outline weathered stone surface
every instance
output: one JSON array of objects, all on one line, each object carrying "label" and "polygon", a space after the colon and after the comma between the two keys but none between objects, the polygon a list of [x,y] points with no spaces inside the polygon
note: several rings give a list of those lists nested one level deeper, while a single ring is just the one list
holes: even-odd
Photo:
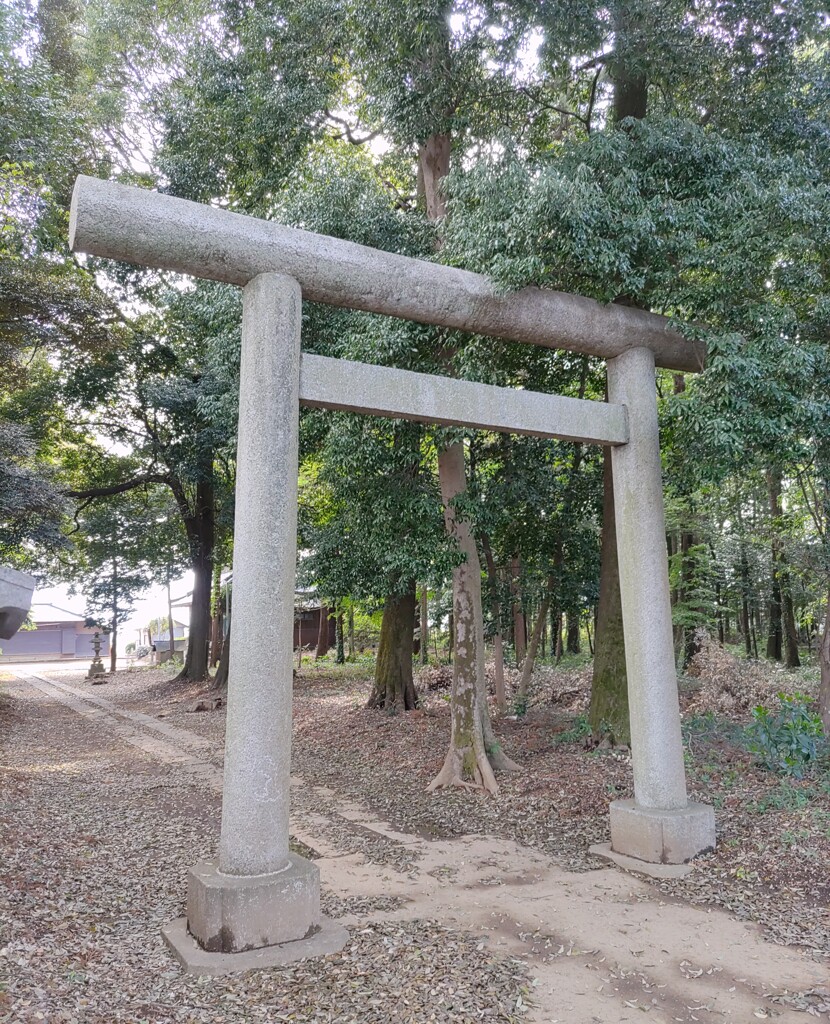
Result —
[{"label": "weathered stone surface", "polygon": [[233,571],[234,635],[230,653],[222,821],[218,865],[225,874],[266,875],[281,870],[288,862],[290,764],[293,669],[293,634],[296,561],[301,295],[297,282],[273,273],[257,277],[244,289]]},{"label": "weathered stone surface", "polygon": [[621,601],[623,615],[635,798],[640,806],[664,809],[685,808],[687,800],[671,615],[653,353],[644,347],[626,353],[608,363],[608,400],[627,407],[629,427],[629,443],[611,449]]},{"label": "weathered stone surface", "polygon": [[593,844],[588,851],[595,856],[628,871],[646,875],[653,878],[663,879],[682,878],[691,872],[692,868],[689,863],[678,864],[658,863],[647,862],[627,855],[615,852],[610,843]]},{"label": "weathered stone surface", "polygon": [[633,800],[613,801],[610,807],[611,829],[611,847],[614,852],[646,862],[661,864],[683,864],[699,854],[714,849],[716,844],[715,821],[713,807],[699,803],[688,803],[685,807],[677,809],[642,808]]},{"label": "weathered stone surface", "polygon": [[209,952],[234,953],[308,938],[320,925],[320,892],[319,871],[314,863],[291,853],[283,870],[271,874],[245,877],[220,873],[216,862],[202,862],[194,866],[188,874],[187,920],[189,930],[202,948]]},{"label": "weathered stone surface", "polygon": [[303,354],[300,368],[300,401],[307,406],[343,410],[423,422],[470,426],[481,429],[599,444],[623,444],[629,439],[625,408],[611,404],[495,386],[332,358]]},{"label": "weathered stone surface", "polygon": [[12,568],[0,566],[0,639],[9,639],[18,631],[25,621],[31,606],[31,600],[36,585],[33,577]]},{"label": "weathered stone surface", "polygon": [[318,929],[309,937],[284,944],[236,953],[213,953],[203,950],[188,931],[186,918],[180,918],[162,927],[163,938],[187,974],[203,976],[218,976],[283,966],[302,959],[322,956],[340,951],[349,940],[349,933],[343,925],[322,917]]},{"label": "weathered stone surface", "polygon": [[674,331],[666,318],[621,304],[602,304],[580,296],[531,287],[503,295],[486,276],[295,229],[158,193],[79,175],[73,195],[70,219],[70,245],[73,250],[240,285],[265,272],[279,272],[298,280],[307,299],[549,347],[568,349],[608,358],[642,345],[653,351],[658,365],[686,372],[698,372],[705,363],[705,348]]}]

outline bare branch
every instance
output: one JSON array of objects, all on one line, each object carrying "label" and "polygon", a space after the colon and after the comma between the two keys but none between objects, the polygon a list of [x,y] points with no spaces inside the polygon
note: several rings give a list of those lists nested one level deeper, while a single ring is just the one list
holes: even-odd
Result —
[{"label": "bare branch", "polygon": [[157,483],[172,487],[171,477],[164,475],[148,473],[118,484],[102,487],[77,490],[67,490],[63,492],[64,496],[81,499],[89,499],[110,496],[128,491],[149,483]]}]

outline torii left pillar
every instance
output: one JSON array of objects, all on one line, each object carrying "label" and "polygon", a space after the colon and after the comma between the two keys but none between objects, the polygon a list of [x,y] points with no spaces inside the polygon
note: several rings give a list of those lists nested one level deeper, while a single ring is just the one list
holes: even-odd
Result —
[{"label": "torii left pillar", "polygon": [[269,272],[255,277],[244,287],[233,571],[234,626],[229,669],[222,819],[218,861],[199,862],[188,874],[187,917],[165,928],[164,936],[186,968],[194,973],[221,973],[280,964],[341,949],[349,936],[344,928],[321,917],[319,872],[315,864],[289,851],[289,822],[298,459],[301,290],[295,279]]}]

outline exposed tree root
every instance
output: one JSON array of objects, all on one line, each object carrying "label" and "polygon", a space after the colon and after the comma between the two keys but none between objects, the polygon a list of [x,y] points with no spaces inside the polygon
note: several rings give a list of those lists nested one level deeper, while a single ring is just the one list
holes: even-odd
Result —
[{"label": "exposed tree root", "polygon": [[524,770],[522,766],[507,756],[504,752],[500,744],[495,744],[494,746],[488,747],[487,752],[490,763],[495,771],[516,772],[520,772]]},{"label": "exposed tree root", "polygon": [[[427,792],[432,792],[439,788],[458,787],[470,789],[481,789],[491,795],[496,795],[500,790],[486,753],[483,749],[479,750],[477,742],[474,747],[460,750],[451,745],[440,772],[427,788]],[[465,770],[465,766],[471,766],[471,770]]]}]

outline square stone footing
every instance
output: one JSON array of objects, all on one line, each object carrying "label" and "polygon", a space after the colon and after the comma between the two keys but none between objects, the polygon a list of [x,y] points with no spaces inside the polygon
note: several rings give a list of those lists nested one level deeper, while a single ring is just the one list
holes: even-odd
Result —
[{"label": "square stone footing", "polygon": [[689,803],[685,808],[669,810],[639,807],[634,800],[613,801],[610,806],[611,848],[614,853],[656,864],[683,864],[699,854],[713,850],[716,844],[714,811],[711,806],[699,803]]},{"label": "square stone footing", "polygon": [[291,853],[286,867],[281,871],[259,876],[235,876],[220,873],[216,862],[201,862],[190,869],[188,876],[187,921],[189,931],[206,952],[231,954],[289,943],[311,937],[321,923],[319,871],[315,864]]},{"label": "square stone footing", "polygon": [[316,931],[306,938],[283,944],[234,953],[208,952],[200,947],[188,930],[186,918],[182,917],[164,926],[161,931],[165,942],[183,968],[186,974],[218,976],[283,966],[301,959],[317,957],[337,952],[347,944],[349,934],[345,927],[322,917]]},{"label": "square stone footing", "polygon": [[691,864],[672,864],[652,863],[614,852],[610,843],[593,844],[589,849],[589,853],[627,871],[642,874],[656,879],[677,878],[687,876],[692,870]]}]

